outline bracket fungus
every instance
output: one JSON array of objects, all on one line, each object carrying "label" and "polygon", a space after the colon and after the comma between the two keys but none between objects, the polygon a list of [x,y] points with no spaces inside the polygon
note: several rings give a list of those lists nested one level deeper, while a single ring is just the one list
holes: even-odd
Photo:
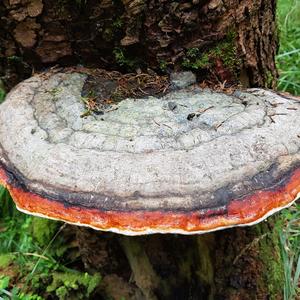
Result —
[{"label": "bracket fungus", "polygon": [[138,99],[128,98],[117,103],[104,106],[101,113],[82,114],[86,109],[81,92],[89,75],[75,71],[39,74],[21,83],[12,90],[0,108],[0,182],[8,188],[19,210],[31,214],[103,230],[132,235],[155,233],[173,233],[188,234],[203,233],[233,226],[256,224],[277,211],[292,204],[300,194],[300,101],[292,96],[283,96],[267,90],[257,89],[236,92],[230,95],[193,86],[169,92],[161,97],[150,97]]}]

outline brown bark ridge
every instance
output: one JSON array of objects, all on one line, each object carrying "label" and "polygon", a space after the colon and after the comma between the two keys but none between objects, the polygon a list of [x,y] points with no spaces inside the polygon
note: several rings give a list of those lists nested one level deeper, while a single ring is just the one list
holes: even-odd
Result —
[{"label": "brown bark ridge", "polygon": [[246,86],[272,87],[277,75],[273,58],[277,49],[277,37],[275,23],[275,0],[242,0],[196,0],[190,1],[122,0],[5,0],[0,2],[0,76],[9,88],[30,75],[33,70],[44,68],[56,64],[65,65],[84,64],[125,71],[150,68],[160,72],[168,72],[172,70],[191,69],[197,72],[199,80],[211,80],[223,82],[241,81]]}]

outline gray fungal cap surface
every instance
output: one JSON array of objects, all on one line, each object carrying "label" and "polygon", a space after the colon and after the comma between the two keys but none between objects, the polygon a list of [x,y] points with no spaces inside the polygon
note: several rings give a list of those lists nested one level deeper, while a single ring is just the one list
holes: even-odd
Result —
[{"label": "gray fungal cap surface", "polygon": [[232,226],[256,223],[272,213],[292,203],[300,192],[300,103],[298,99],[288,96],[282,96],[270,91],[255,89],[237,92],[231,95],[193,87],[171,92],[160,98],[150,96],[142,99],[127,99],[104,107],[102,114],[90,114],[83,117],[86,108],[81,94],[87,75],[73,72],[37,75],[23,82],[10,92],[0,110],[0,179],[9,189],[20,210],[30,213],[105,230],[129,234],[140,234],[160,232],[189,233],[199,233]]}]

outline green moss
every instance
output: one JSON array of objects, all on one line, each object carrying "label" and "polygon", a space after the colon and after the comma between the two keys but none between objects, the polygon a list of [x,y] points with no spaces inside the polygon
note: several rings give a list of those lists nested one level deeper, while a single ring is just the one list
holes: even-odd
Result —
[{"label": "green moss", "polygon": [[102,32],[102,36],[105,41],[110,42],[114,41],[119,34],[121,33],[123,25],[123,21],[119,15],[112,23],[107,24],[99,30]]},{"label": "green moss", "polygon": [[19,56],[8,56],[7,59],[8,61],[15,62],[22,62],[23,60],[23,58]]},{"label": "green moss", "polygon": [[234,32],[230,31],[227,35],[225,39],[217,44],[213,47],[204,51],[197,48],[191,48],[187,50],[186,55],[182,62],[182,66],[188,69],[198,70],[203,69],[209,69],[214,67],[217,59],[221,60],[226,68],[228,68],[234,75],[239,68],[240,60],[237,55],[237,51],[235,43],[236,36]]},{"label": "green moss", "polygon": [[276,83],[276,79],[273,75],[271,71],[267,71],[266,74],[266,86],[264,86],[268,88],[269,87],[271,88],[274,84],[275,81]]},{"label": "green moss", "polygon": [[101,280],[101,278],[99,274],[90,275],[86,273],[81,273],[73,271],[63,272],[57,272],[53,273],[52,277],[53,279],[51,284],[47,288],[47,292],[55,292],[56,296],[61,300],[70,299],[76,295],[76,299],[88,299],[89,297],[99,284]]},{"label": "green moss", "polygon": [[229,69],[234,70],[237,65],[237,54],[236,47],[231,44],[233,43],[227,41],[222,43],[214,49],[212,50],[212,54],[216,57],[222,59],[224,66],[228,67]]},{"label": "green moss", "polygon": [[[9,276],[1,275],[0,276],[0,296],[2,296],[1,290],[6,289],[9,285],[10,278]],[[0,297],[0,299],[4,299],[2,298]]]},{"label": "green moss", "polygon": [[4,88],[3,90],[0,86],[0,103],[3,102],[6,94],[4,90]]},{"label": "green moss", "polygon": [[35,217],[37,218],[32,218],[31,230],[33,239],[38,242],[38,243],[41,247],[46,246],[47,246],[57,230],[59,223],[54,221],[42,218],[39,218]]},{"label": "green moss", "polygon": [[208,53],[204,53],[202,54],[200,50],[197,48],[191,48],[187,50],[186,57],[183,59],[182,66],[188,69],[198,70],[199,69],[207,69],[211,67],[212,65],[212,63],[210,61],[210,55],[208,51]]},{"label": "green moss", "polygon": [[138,64],[136,59],[130,58],[127,56],[125,50],[121,48],[118,47],[113,50],[113,53],[115,57],[116,63],[120,66],[125,68],[129,71],[131,71],[135,69],[135,68]]},{"label": "green moss", "polygon": [[25,293],[21,291],[21,289],[15,286],[14,287],[10,289],[11,284],[11,280],[10,276],[0,275],[0,299],[2,300],[6,300],[10,299],[15,300],[42,300],[42,297],[39,296],[35,294],[30,293],[26,294]]},{"label": "green moss", "polygon": [[162,72],[166,72],[167,68],[167,62],[164,60],[160,60],[159,63],[159,67]]},{"label": "green moss", "polygon": [[[264,270],[267,270],[260,279],[264,282],[258,282],[258,284],[265,287],[267,282],[269,300],[278,299],[278,296],[282,295],[282,283],[284,282],[284,278],[283,265],[280,257],[280,253],[279,236],[278,230],[275,225],[271,233],[269,227],[267,229],[268,223],[264,223],[257,225],[254,229],[259,235],[263,237],[259,241],[259,248],[260,250],[259,255],[261,260],[264,265]],[[272,224],[273,219],[268,222]],[[266,233],[266,235],[263,234]]]},{"label": "green moss", "polygon": [[0,257],[0,268],[5,268],[9,266],[14,260],[15,259],[15,255],[14,255],[10,253],[6,254],[1,254]]},{"label": "green moss", "polygon": [[108,42],[112,41],[114,36],[112,28],[109,28],[109,27],[105,29],[102,35],[103,39]]},{"label": "green moss", "polygon": [[120,29],[122,28],[124,24],[122,19],[119,17],[117,19],[113,21],[112,26],[115,30]]},{"label": "green moss", "polygon": [[0,103],[3,102],[4,99],[6,94],[3,81],[0,79]]}]

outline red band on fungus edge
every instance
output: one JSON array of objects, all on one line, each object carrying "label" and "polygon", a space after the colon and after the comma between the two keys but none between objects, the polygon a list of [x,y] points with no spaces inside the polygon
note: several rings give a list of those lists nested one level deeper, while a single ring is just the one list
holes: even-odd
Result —
[{"label": "red band on fungus edge", "polygon": [[170,232],[191,233],[211,231],[226,227],[237,225],[244,225],[257,222],[267,216],[271,211],[275,211],[292,203],[300,192],[300,168],[297,168],[291,175],[285,186],[280,186],[271,191],[269,190],[258,191],[252,195],[239,199],[231,201],[223,214],[215,215],[211,215],[211,212],[206,214],[202,212],[179,212],[145,211],[122,212],[112,211],[103,211],[73,206],[66,206],[56,201],[47,199],[35,194],[27,192],[8,183],[8,178],[4,170],[0,168],[0,183],[7,187],[12,197],[20,209],[30,213],[68,222],[89,226],[101,230],[110,230],[122,233],[141,234],[145,232],[162,232],[166,233]]}]

